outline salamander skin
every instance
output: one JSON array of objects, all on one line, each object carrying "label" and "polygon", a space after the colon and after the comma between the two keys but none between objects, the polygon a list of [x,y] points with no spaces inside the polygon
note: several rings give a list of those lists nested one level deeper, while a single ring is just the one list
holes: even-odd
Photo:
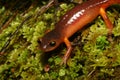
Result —
[{"label": "salamander skin", "polygon": [[107,16],[105,10],[107,8],[111,5],[116,4],[120,4],[120,0],[89,0],[83,3],[84,4],[79,4],[74,7],[74,8],[69,11],[62,17],[58,23],[56,23],[55,28],[51,31],[47,33],[41,38],[38,41],[40,49],[44,51],[45,52],[51,51],[58,47],[61,43],[65,43],[67,48],[67,50],[63,58],[62,64],[63,62],[65,65],[68,58],[69,57],[72,50],[72,47],[70,41],[68,40],[69,38],[70,37],[75,33],[82,28],[87,24],[94,20],[98,15],[101,15],[106,24],[107,28],[109,29],[109,33],[107,34],[111,34],[112,32],[113,26],[111,22]]}]

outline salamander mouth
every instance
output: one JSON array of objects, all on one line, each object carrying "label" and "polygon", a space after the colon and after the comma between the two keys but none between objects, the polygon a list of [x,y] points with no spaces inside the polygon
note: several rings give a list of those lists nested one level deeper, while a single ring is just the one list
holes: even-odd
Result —
[{"label": "salamander mouth", "polygon": [[50,47],[49,49],[48,45],[41,46],[43,45],[41,44],[39,44],[38,47],[41,51],[45,52],[49,52],[55,49],[57,47]]}]

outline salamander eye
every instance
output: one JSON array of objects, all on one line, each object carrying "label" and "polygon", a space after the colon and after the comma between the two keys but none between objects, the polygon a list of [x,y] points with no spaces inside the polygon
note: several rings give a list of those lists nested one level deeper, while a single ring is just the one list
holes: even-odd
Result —
[{"label": "salamander eye", "polygon": [[51,46],[55,46],[57,44],[55,43],[57,42],[53,41],[48,44]]}]

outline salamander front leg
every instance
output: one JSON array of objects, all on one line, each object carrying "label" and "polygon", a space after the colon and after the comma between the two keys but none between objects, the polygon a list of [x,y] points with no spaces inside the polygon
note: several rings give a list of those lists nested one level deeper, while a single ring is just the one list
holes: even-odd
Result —
[{"label": "salamander front leg", "polygon": [[72,47],[70,41],[66,38],[65,37],[64,41],[67,47],[67,52],[64,54],[63,59],[61,64],[66,64],[69,57],[71,53],[72,49]]},{"label": "salamander front leg", "polygon": [[109,18],[108,17],[106,13],[104,8],[101,8],[100,10],[100,14],[104,20],[106,25],[109,30],[108,35],[111,35],[112,33],[113,25]]},{"label": "salamander front leg", "polygon": [[107,27],[109,31],[108,32],[108,39],[111,43],[113,40],[112,39],[112,35],[113,25],[109,18],[108,17],[105,11],[105,8],[103,7],[101,8],[100,9],[100,14],[104,20]]}]

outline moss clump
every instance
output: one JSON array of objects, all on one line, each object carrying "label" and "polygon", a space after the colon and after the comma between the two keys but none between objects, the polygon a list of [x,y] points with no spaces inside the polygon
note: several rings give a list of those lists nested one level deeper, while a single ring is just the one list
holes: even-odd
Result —
[{"label": "moss clump", "polygon": [[[67,62],[67,66],[63,65],[60,65],[61,61],[62,61],[61,57],[63,56],[66,51],[66,47],[64,46],[60,46],[60,48],[57,52],[56,50],[45,54],[40,50],[37,48],[38,44],[37,42],[38,38],[43,36],[44,35],[46,30],[51,29],[49,30],[53,29],[55,24],[65,12],[72,8],[75,5],[71,3],[64,3],[60,4],[59,9],[54,6],[42,9],[40,8],[44,6],[49,2],[45,1],[41,1],[37,2],[37,0],[32,0],[25,3],[23,7],[19,7],[20,3],[15,8],[15,5],[14,0],[10,1],[5,0],[7,1],[0,1],[0,4],[4,2],[4,4],[0,6],[0,18],[1,16],[0,23],[0,30],[2,30],[0,36],[0,50],[2,49],[4,50],[4,54],[0,56],[0,76],[1,80],[17,80],[21,79],[26,80],[54,80],[52,79],[60,80],[64,79],[65,80],[79,80],[88,79],[86,80],[93,79],[91,80],[102,79],[119,79],[120,71],[119,67],[120,65],[120,32],[119,34],[120,28],[120,9],[117,9],[118,5],[110,7],[107,11],[107,14],[114,25],[113,34],[114,36],[112,37],[113,41],[111,43],[108,39],[107,31],[108,33],[108,31],[104,22],[100,16],[99,16],[91,23],[87,29],[82,30],[80,35],[80,32],[76,33],[76,35],[73,35],[71,41],[73,44],[78,43],[78,45],[74,46],[74,50],[72,52],[71,56]],[[43,63],[44,64],[46,60],[48,65],[50,65],[50,70],[47,72],[44,71]],[[10,19],[13,16],[15,16],[7,26],[3,29],[2,28]],[[25,21],[23,25],[19,28],[18,27],[27,17],[31,17]],[[8,6],[13,5],[9,9],[5,4],[7,3]],[[42,60],[42,55],[44,56],[44,60],[42,62],[41,58]],[[41,9],[44,13],[40,13]],[[5,44],[9,44],[5,47],[4,46]],[[17,31],[14,35],[12,34],[16,31]],[[19,1],[20,0],[16,0],[16,2]],[[14,14],[17,13],[17,15]],[[78,38],[81,37],[80,39]],[[48,54],[51,53],[50,55]]]}]

